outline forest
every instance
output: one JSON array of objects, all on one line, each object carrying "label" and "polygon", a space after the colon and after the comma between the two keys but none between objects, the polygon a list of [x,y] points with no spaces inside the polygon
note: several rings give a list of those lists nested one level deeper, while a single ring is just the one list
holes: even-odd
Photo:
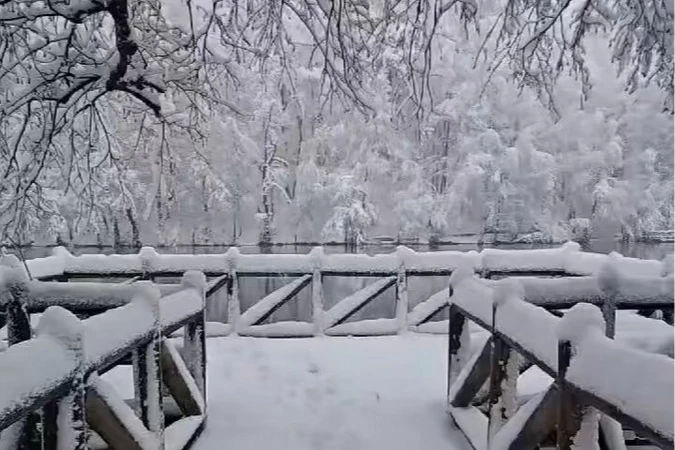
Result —
[{"label": "forest", "polygon": [[401,240],[438,240],[461,232],[481,236],[497,233],[548,243],[599,236],[638,241],[673,227],[673,0],[665,0],[333,0],[0,0],[0,232],[3,245],[74,243],[118,246],[295,242],[362,242],[382,235]]}]

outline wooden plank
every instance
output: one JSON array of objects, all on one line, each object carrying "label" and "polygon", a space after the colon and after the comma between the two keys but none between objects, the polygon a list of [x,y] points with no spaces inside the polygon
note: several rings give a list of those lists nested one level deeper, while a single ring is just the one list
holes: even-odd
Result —
[{"label": "wooden plank", "polygon": [[[180,357],[175,349],[170,349],[169,346],[172,345],[163,339],[160,362],[162,373],[162,379],[170,393],[182,412],[187,416],[194,416],[203,414],[202,406],[196,396],[202,393],[192,391],[199,388],[194,379],[186,380],[186,377],[192,377],[184,363],[175,359]],[[194,389],[188,384],[193,383]]]},{"label": "wooden plank", "polygon": [[474,450],[485,450],[487,446],[488,418],[477,408],[472,406],[464,408],[457,408],[450,406],[448,412],[456,426],[464,435]]},{"label": "wooden plank", "polygon": [[[449,308],[448,357],[447,388],[446,393],[449,399],[451,387],[461,370],[459,356],[461,345],[461,337],[466,324],[465,316],[460,308],[455,304],[451,303]],[[451,291],[450,296],[453,296]]]},{"label": "wooden plank", "polygon": [[466,407],[470,406],[472,400],[481,388],[490,375],[490,368],[492,345],[492,339],[486,339],[484,344],[476,353],[467,366],[463,369],[455,383],[461,383],[461,386],[453,386],[449,395],[449,402],[454,407]]},{"label": "wooden plank", "polygon": [[206,416],[189,416],[191,417],[182,418],[168,426],[165,431],[166,442],[165,446],[165,450],[181,450],[190,448],[192,444],[202,431],[206,420]]},{"label": "wooden plank", "polygon": [[[86,406],[87,410],[86,419],[89,425],[108,445],[110,450],[146,450],[135,439],[129,431],[123,424],[118,415],[112,410],[98,393],[92,387],[88,387],[86,395]],[[133,414],[133,411],[129,408],[128,414]]]},{"label": "wooden plank", "polygon": [[209,281],[206,293],[207,298],[214,294],[224,286],[228,285],[229,278],[229,274],[226,274]]},{"label": "wooden plank", "polygon": [[[534,397],[521,407],[516,413],[502,428],[495,436],[494,441],[501,443],[500,447],[509,450],[534,450],[548,437],[555,428],[557,414],[558,391],[555,385],[551,385],[546,392]],[[504,446],[504,440],[510,440],[509,446]],[[514,432],[515,427],[518,431]]]},{"label": "wooden plank", "polygon": [[266,321],[272,314],[297,294],[312,281],[312,275],[306,275],[298,279],[294,280],[271,293],[253,305],[241,315],[239,322],[241,327],[260,325]]},{"label": "wooden plank", "polygon": [[324,325],[325,329],[338,325],[343,323],[374,299],[396,283],[398,277],[394,276],[390,276],[371,284],[340,301],[324,314]]},{"label": "wooden plank", "polygon": [[557,450],[572,450],[573,442],[574,437],[580,429],[582,417],[582,408],[577,396],[574,391],[570,387],[565,379],[566,372],[569,367],[572,351],[572,347],[570,341],[560,341],[558,347],[558,372],[556,376],[556,382],[559,393],[557,419]]},{"label": "wooden plank", "polygon": [[507,365],[510,358],[514,357],[508,345],[501,339],[493,334],[489,367],[490,377],[488,400],[489,432],[491,436],[495,434],[509,418],[507,407],[504,400],[505,395],[502,389],[507,382]]}]

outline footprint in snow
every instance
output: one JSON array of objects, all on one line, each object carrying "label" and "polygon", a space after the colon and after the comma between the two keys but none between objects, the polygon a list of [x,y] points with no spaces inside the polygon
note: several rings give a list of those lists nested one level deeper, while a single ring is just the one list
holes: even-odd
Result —
[{"label": "footprint in snow", "polygon": [[319,366],[315,363],[310,363],[308,367],[308,372],[314,375],[317,375],[320,371],[320,370]]}]

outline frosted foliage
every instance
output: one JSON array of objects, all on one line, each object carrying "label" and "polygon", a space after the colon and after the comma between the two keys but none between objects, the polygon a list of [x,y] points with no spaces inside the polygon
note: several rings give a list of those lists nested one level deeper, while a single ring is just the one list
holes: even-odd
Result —
[{"label": "frosted foliage", "polygon": [[[14,0],[0,4],[0,219],[0,244],[212,244],[340,241],[356,246],[379,236],[425,242],[468,233],[473,240],[559,243],[596,237],[647,241],[667,238],[673,228],[673,129],[671,117],[673,92],[672,0],[658,0],[636,8],[631,0],[575,2],[376,1],[346,0],[333,9],[309,0],[183,1]],[[142,249],[143,270],[156,264],[151,250]]]}]

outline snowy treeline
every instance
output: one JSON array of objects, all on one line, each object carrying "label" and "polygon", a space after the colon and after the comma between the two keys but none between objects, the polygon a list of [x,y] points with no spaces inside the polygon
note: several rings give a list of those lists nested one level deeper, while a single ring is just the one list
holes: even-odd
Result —
[{"label": "snowy treeline", "polygon": [[[638,240],[646,232],[673,228],[673,134],[672,111],[672,0],[653,1],[647,10],[637,11],[632,1],[557,2],[525,1],[452,2],[367,0],[313,1],[222,0],[209,2],[107,0],[103,2],[12,0],[0,2],[0,169],[4,175],[0,193],[0,220],[4,242],[157,243],[197,243],[357,241],[374,235],[429,239],[455,233],[530,233],[533,239],[555,242],[591,234],[602,236],[616,233]],[[535,13],[540,21],[520,20]]]}]

